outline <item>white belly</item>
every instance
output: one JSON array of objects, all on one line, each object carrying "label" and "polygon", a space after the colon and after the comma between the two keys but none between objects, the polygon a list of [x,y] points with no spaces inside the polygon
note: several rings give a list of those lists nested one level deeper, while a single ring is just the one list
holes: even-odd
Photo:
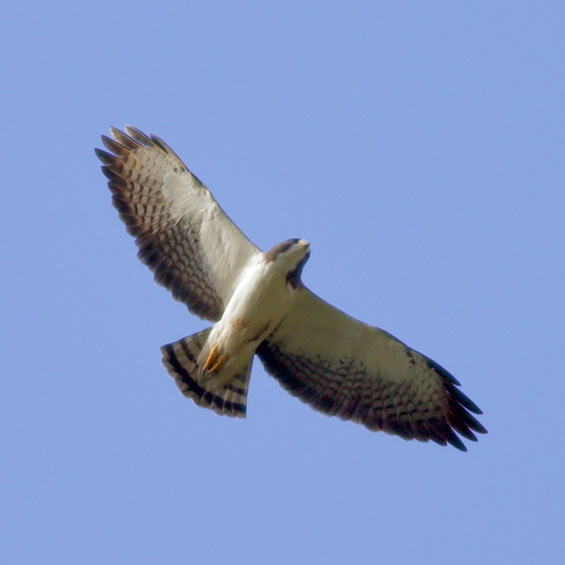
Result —
[{"label": "white belly", "polygon": [[239,370],[248,363],[258,345],[274,330],[288,310],[294,296],[295,292],[287,282],[285,276],[273,268],[273,263],[266,263],[259,258],[253,265],[246,269],[220,320],[214,326],[207,341],[198,358],[199,366],[203,366],[211,351],[215,346],[216,354],[224,357],[226,363],[218,373],[227,375]]}]

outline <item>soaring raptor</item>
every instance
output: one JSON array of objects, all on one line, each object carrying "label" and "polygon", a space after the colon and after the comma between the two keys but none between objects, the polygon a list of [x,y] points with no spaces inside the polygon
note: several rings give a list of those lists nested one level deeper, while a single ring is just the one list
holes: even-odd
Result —
[{"label": "soaring raptor", "polygon": [[310,244],[302,239],[289,239],[262,253],[228,218],[204,184],[189,171],[177,155],[159,137],[147,135],[128,125],[125,133],[110,127],[111,138],[102,135],[103,145],[110,151],[96,150],[113,196],[113,203],[131,235],[136,238],[139,259],[152,270],[156,281],[167,288],[194,313],[214,324],[209,328],[162,347],[162,363],[183,394],[202,406],[222,415],[245,417],[248,386],[253,357],[257,355],[267,369],[288,391],[318,411],[363,424],[366,428],[422,441],[430,441],[467,450],[458,435],[476,442],[475,433],[487,432],[472,414],[483,413],[459,388],[460,384],[447,370],[380,329],[365,324],[349,316],[317,297],[301,282],[301,273],[310,253]]}]

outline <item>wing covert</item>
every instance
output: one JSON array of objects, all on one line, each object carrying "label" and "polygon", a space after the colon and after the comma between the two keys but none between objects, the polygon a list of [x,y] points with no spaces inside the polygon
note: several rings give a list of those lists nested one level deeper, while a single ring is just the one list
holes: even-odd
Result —
[{"label": "wing covert", "polygon": [[103,164],[102,168],[113,196],[112,200],[129,233],[136,238],[139,259],[152,270],[156,281],[171,291],[175,299],[185,303],[189,311],[214,322],[219,319],[234,290],[238,275],[250,258],[260,252],[232,222],[223,211],[205,185],[189,171],[172,149],[156,136],[147,136],[135,128],[126,125],[127,134],[110,127],[111,138],[102,135],[102,142],[111,153],[97,149],[96,153]]},{"label": "wing covert", "polygon": [[268,371],[292,394],[322,413],[357,422],[374,431],[381,430],[407,439],[430,440],[442,445],[450,444],[461,450],[467,450],[457,434],[473,441],[477,439],[473,432],[486,433],[486,429],[469,412],[480,414],[480,409],[458,389],[459,383],[451,374],[430,359],[409,348],[391,335],[377,328],[364,324],[333,307],[303,287],[299,293],[294,304],[277,329],[257,348],[257,353]]}]

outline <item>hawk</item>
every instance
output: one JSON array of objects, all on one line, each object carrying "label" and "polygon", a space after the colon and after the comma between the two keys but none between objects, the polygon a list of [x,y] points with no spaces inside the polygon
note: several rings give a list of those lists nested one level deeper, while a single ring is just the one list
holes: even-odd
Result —
[{"label": "hawk", "polygon": [[446,369],[379,328],[358,321],[319,298],[302,283],[301,274],[310,254],[310,244],[302,239],[288,239],[262,253],[229,219],[205,185],[193,175],[169,146],[155,135],[147,136],[132,126],[125,126],[125,133],[110,127],[111,137],[101,136],[107,151],[96,149],[119,215],[139,247],[138,258],[153,271],[156,282],[170,290],[175,299],[184,303],[190,312],[214,323],[211,327],[162,347],[162,363],[183,394],[201,406],[223,415],[245,418],[249,380],[253,358],[257,355],[266,369],[289,392],[322,413],[363,424],[366,428],[420,441],[432,441],[467,451],[459,435],[476,442],[476,434],[487,431],[472,414],[483,413],[459,388],[460,384]]}]

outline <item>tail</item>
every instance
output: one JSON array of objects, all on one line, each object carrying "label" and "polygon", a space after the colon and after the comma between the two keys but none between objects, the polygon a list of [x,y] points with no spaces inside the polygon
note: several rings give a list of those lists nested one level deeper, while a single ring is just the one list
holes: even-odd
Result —
[{"label": "tail", "polygon": [[208,338],[211,328],[202,331],[161,347],[162,363],[171,377],[173,377],[182,394],[192,399],[197,405],[208,408],[221,415],[244,418],[246,414],[246,405],[248,386],[252,360],[238,373],[230,377],[229,382],[224,378],[214,378],[213,374],[205,373],[199,365],[197,359]]}]

